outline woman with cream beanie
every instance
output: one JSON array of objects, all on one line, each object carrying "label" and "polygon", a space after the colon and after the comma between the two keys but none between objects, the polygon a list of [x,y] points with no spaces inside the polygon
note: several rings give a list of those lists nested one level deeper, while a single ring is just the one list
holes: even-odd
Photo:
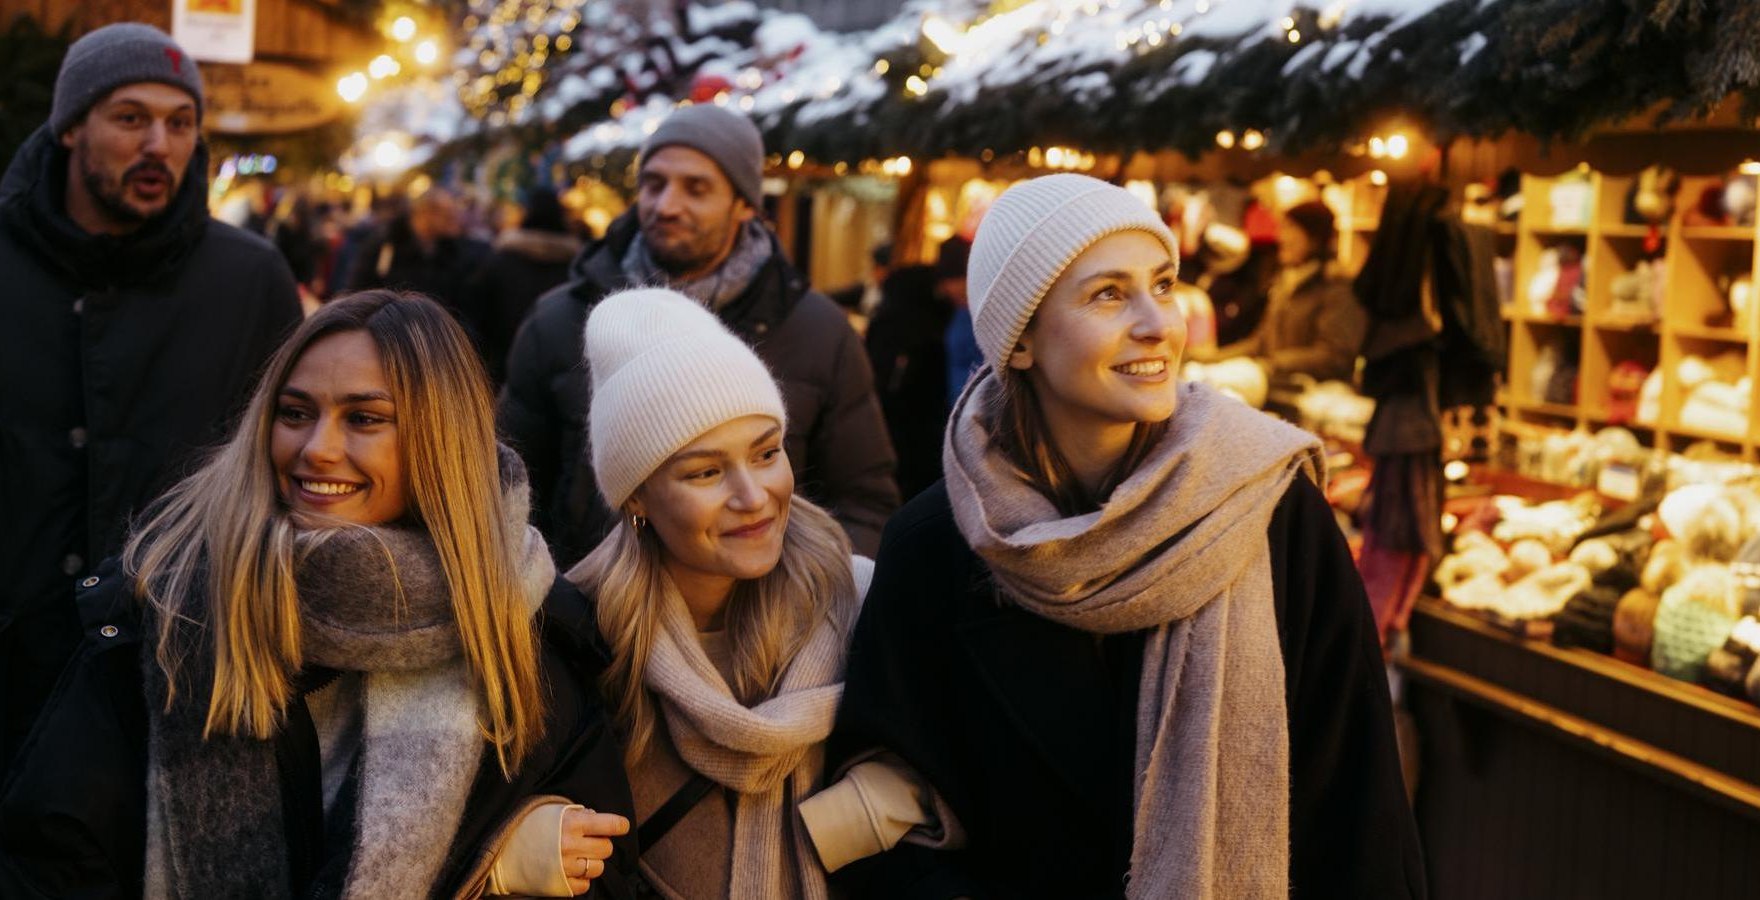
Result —
[{"label": "woman with cream beanie", "polygon": [[1347,548],[1321,492],[1322,460],[1317,439],[1204,386],[1177,381],[1185,336],[1175,297],[1177,244],[1156,213],[1122,189],[1082,175],[1052,175],[1018,184],[998,199],[977,231],[968,284],[977,338],[989,367],[959,397],[945,440],[945,482],[918,496],[890,521],[852,647],[843,706],[829,753],[833,766],[884,747],[922,774],[965,832],[961,850],[901,847],[850,866],[848,879],[880,896],[933,882],[936,896],[1203,898],[1251,900],[1296,896],[1421,897],[1425,890],[1420,852],[1395,750],[1390,704],[1371,612]]},{"label": "woman with cream beanie", "polygon": [[794,493],[794,477],[782,443],[787,413],[778,387],[756,354],[699,303],[673,291],[641,288],[606,298],[587,320],[584,347],[593,386],[589,428],[597,485],[622,520],[600,546],[567,575],[591,601],[610,662],[602,684],[627,745],[625,761],[635,799],[641,874],[659,896],[683,900],[828,897],[825,866],[889,846],[913,826],[928,822],[923,791],[907,770],[876,760],[855,768],[826,801],[802,807],[823,785],[823,749],[841,693],[848,639],[871,569],[829,514]]}]

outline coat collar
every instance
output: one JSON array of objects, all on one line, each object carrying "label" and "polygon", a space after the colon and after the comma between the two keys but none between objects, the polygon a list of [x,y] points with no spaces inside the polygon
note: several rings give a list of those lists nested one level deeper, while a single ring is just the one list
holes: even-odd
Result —
[{"label": "coat collar", "polygon": [[198,142],[179,191],[166,212],[145,223],[139,230],[127,235],[92,235],[75,223],[65,211],[68,152],[44,125],[23,144],[0,182],[0,222],[48,264],[79,285],[113,287],[152,284],[173,276],[200,242],[209,223],[207,169],[209,154],[206,142]]}]

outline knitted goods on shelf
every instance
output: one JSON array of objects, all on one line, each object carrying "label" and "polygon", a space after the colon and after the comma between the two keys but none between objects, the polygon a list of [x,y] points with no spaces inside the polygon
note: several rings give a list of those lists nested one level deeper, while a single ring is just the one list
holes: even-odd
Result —
[{"label": "knitted goods on shelf", "polygon": [[1654,633],[1654,623],[1660,599],[1656,594],[1642,588],[1635,588],[1623,595],[1616,606],[1613,621],[1613,656],[1626,662],[1641,666],[1649,666]]},{"label": "knitted goods on shelf", "polygon": [[1506,578],[1519,579],[1552,565],[1554,561],[1553,553],[1545,544],[1535,538],[1524,538],[1511,545],[1507,552],[1510,565]]},{"label": "knitted goods on shelf", "polygon": [[1746,615],[1760,614],[1760,535],[1746,542],[1730,565],[1732,574],[1742,592],[1741,612]]},{"label": "knitted goods on shelf", "polygon": [[1500,589],[1503,582],[1502,576],[1510,567],[1508,556],[1496,542],[1482,532],[1469,532],[1456,538],[1453,553],[1443,559],[1437,567],[1433,579],[1452,603],[1454,598],[1449,595],[1449,591],[1477,578],[1488,577],[1495,579]]},{"label": "knitted goods on shelf", "polygon": [[1568,501],[1555,501],[1534,506],[1514,497],[1499,497],[1496,501],[1502,519],[1493,529],[1492,537],[1505,544],[1513,544],[1520,539],[1532,537],[1542,542],[1556,557],[1567,554],[1576,540],[1599,516],[1599,505],[1591,495]]},{"label": "knitted goods on shelf", "polygon": [[1733,494],[1721,487],[1709,485],[1688,485],[1676,489],[1664,497],[1658,509],[1658,515],[1670,535],[1675,538],[1692,562],[1726,563],[1733,559],[1741,546],[1746,525],[1743,507]]},{"label": "knitted goods on shelf", "polygon": [[1487,600],[1481,600],[1484,608],[1510,619],[1525,620],[1548,618],[1558,613],[1573,596],[1590,586],[1591,578],[1586,569],[1566,561],[1528,575]]},{"label": "knitted goods on shelf", "polygon": [[1309,386],[1298,395],[1295,404],[1301,419],[1301,427],[1324,436],[1331,436],[1360,444],[1375,409],[1375,401],[1360,394],[1349,385],[1339,381],[1324,381]]},{"label": "knitted goods on shelf", "polygon": [[1700,565],[1691,569],[1681,580],[1664,592],[1657,611],[1651,657],[1652,668],[1662,674],[1684,681],[1697,682],[1703,675],[1706,658],[1729,637],[1737,621],[1730,611],[1730,598],[1736,587],[1726,566]]},{"label": "knitted goods on shelf", "polygon": [[1671,539],[1665,539],[1657,542],[1651,551],[1640,576],[1640,584],[1646,591],[1658,595],[1677,582],[1685,574],[1687,567],[1684,551],[1679,543]]},{"label": "knitted goods on shelf", "polygon": [[1622,595],[1617,588],[1599,585],[1592,585],[1571,598],[1553,619],[1554,627],[1552,642],[1559,647],[1579,647],[1605,654],[1612,653],[1614,646],[1614,620],[1617,607]]},{"label": "knitted goods on shelf", "polygon": [[1739,696],[1744,695],[1746,678],[1760,656],[1760,622],[1751,616],[1739,621],[1723,645],[1713,650],[1707,658],[1704,677],[1706,686],[1723,693]]}]

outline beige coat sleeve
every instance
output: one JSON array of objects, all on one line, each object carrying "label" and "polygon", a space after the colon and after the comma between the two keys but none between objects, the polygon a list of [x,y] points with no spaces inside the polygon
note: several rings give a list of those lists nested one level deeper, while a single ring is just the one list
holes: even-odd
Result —
[{"label": "beige coat sleeve", "polygon": [[894,757],[884,756],[852,766],[840,781],[800,803],[800,815],[827,871],[833,872],[854,861],[889,850],[914,828],[934,825],[937,819],[932,794],[919,780],[913,771]]},{"label": "beige coat sleeve", "polygon": [[582,808],[578,805],[554,802],[542,805],[528,812],[515,827],[494,858],[490,873],[487,895],[495,896],[572,897],[561,857],[562,820],[566,810]]}]

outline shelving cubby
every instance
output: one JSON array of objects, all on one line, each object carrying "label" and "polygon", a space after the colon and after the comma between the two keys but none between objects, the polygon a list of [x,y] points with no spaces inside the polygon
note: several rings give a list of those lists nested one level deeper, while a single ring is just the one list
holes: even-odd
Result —
[{"label": "shelving cubby", "polygon": [[[1760,233],[1754,225],[1737,226],[1688,224],[1686,214],[1719,179],[1695,176],[1682,179],[1669,220],[1655,225],[1626,222],[1626,206],[1636,176],[1615,176],[1581,170],[1555,177],[1523,176],[1523,211],[1514,226],[1514,292],[1506,316],[1510,325],[1510,359],[1503,396],[1506,418],[1511,422],[1561,428],[1599,428],[1609,423],[1608,377],[1621,362],[1631,360],[1663,372],[1660,411],[1654,422],[1624,424],[1646,442],[1673,451],[1707,440],[1729,454],[1754,463],[1760,456],[1760,395],[1750,391],[1745,429],[1740,434],[1708,430],[1680,420],[1687,392],[1678,375],[1681,362],[1690,355],[1706,358],[1721,381],[1760,375],[1760,315],[1736,322],[1726,300],[1728,280],[1760,271]],[[1581,312],[1561,317],[1533,308],[1529,291],[1544,251],[1567,242],[1582,249],[1584,298]],[[1661,301],[1656,320],[1621,314],[1614,302],[1617,280],[1641,262],[1659,257],[1663,266]],[[1547,345],[1556,345],[1579,365],[1574,404],[1547,402],[1530,375]],[[1559,194],[1561,209],[1554,210],[1554,189],[1562,178],[1589,180],[1586,195]]]}]

